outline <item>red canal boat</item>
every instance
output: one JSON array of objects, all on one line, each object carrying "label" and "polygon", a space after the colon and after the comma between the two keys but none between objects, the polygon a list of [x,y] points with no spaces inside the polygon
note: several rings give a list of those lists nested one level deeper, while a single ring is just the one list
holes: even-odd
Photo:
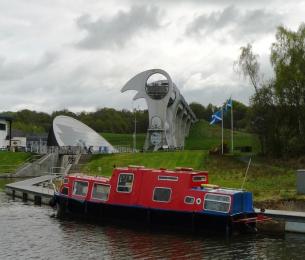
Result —
[{"label": "red canal boat", "polygon": [[87,176],[79,174],[66,176],[59,192],[55,193],[53,202],[57,204],[58,216],[73,215],[79,215],[102,220],[111,220],[130,221],[138,224],[143,223],[151,225],[175,225],[183,228],[223,230],[242,229],[255,229],[256,222],[267,219],[261,214],[256,214],[253,207],[252,193],[243,190],[222,188],[208,184],[208,171],[195,171],[190,168],[178,168],[174,170],[145,168],[141,166],[130,166],[125,168],[114,168],[111,178]]}]

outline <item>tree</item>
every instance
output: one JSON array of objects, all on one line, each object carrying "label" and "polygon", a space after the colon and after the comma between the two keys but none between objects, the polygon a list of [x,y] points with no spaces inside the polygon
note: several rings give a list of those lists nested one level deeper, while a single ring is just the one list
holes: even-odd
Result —
[{"label": "tree", "polygon": [[299,137],[304,141],[305,139],[304,127],[305,115],[305,24],[301,24],[299,28],[296,32],[292,31],[281,26],[277,29],[276,38],[277,42],[272,44],[271,53],[271,62],[274,68],[275,74],[275,89],[276,93],[279,98],[280,105],[286,108],[286,110],[291,111],[289,114],[290,118],[293,119],[292,125],[294,125]]},{"label": "tree", "polygon": [[276,37],[276,42],[272,43],[270,59],[276,76],[268,82],[261,82],[258,74],[259,70],[259,65],[257,61],[257,55],[252,54],[252,46],[248,44],[247,47],[242,47],[238,62],[235,63],[244,74],[249,77],[251,82],[255,89],[255,93],[251,98],[251,109],[252,127],[253,131],[257,133],[260,138],[263,151],[278,156],[294,156],[304,154],[305,148],[305,25],[301,24],[297,31],[292,31],[281,26],[277,28]]},{"label": "tree", "polygon": [[239,57],[237,61],[234,62],[234,67],[238,73],[242,73],[244,77],[249,77],[250,81],[252,84],[257,94],[259,86],[260,81],[259,70],[259,64],[257,60],[258,59],[258,55],[253,54],[252,50],[252,46],[249,42],[246,47],[242,47],[240,48],[241,52]]},{"label": "tree", "polygon": [[192,102],[190,105],[190,107],[194,113],[196,115],[197,119],[205,119],[205,114],[206,110],[204,106],[196,102]]}]

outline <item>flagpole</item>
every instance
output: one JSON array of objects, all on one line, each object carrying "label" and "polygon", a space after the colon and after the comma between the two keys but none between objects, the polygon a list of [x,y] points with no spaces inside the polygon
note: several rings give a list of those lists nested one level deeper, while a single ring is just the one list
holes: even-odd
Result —
[{"label": "flagpole", "polygon": [[231,144],[232,154],[234,151],[234,145],[233,138],[234,134],[233,133],[234,129],[233,122],[233,101],[231,98]]},{"label": "flagpole", "polygon": [[224,153],[224,147],[223,143],[224,139],[223,123],[223,105],[222,107],[222,156]]}]

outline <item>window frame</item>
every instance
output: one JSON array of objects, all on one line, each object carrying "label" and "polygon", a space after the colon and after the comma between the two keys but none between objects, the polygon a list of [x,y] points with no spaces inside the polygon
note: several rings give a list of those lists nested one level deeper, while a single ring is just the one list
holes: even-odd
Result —
[{"label": "window frame", "polygon": [[[116,180],[118,180],[117,183],[116,192],[121,193],[132,193],[133,189],[134,180],[135,178],[134,173],[126,173],[123,172],[119,173],[118,179]],[[133,179],[131,185],[131,190],[129,191],[120,191],[118,190],[119,186],[120,176],[124,174],[125,175],[132,175],[133,177]]]},{"label": "window frame", "polygon": [[[232,199],[230,195],[220,194],[210,193],[206,193],[204,197],[203,209],[209,211],[217,212],[222,213],[226,213],[230,212],[231,208],[231,199]],[[227,211],[223,211],[207,209],[205,207],[205,202],[207,201],[217,202],[220,203],[229,204],[228,210]],[[224,197],[228,197],[229,199],[229,201],[228,202],[222,201],[211,199],[206,199],[206,195],[207,196],[209,195],[214,195]]]},{"label": "window frame", "polygon": [[[88,195],[89,187],[89,181],[78,180],[74,180],[73,182],[72,189],[72,196],[82,197],[86,197]],[[80,182],[87,183],[87,190],[86,195],[82,195],[74,194],[74,187],[76,182]]]},{"label": "window frame", "polygon": [[[195,203],[195,197],[194,196],[190,196],[188,195],[184,197],[184,203],[190,205],[194,205]],[[193,200],[193,202],[191,203],[186,202],[186,198],[192,198]]]},{"label": "window frame", "polygon": [[158,177],[158,181],[178,181],[179,179],[179,177],[177,176],[173,176],[159,175]]},{"label": "window frame", "polygon": [[1,121],[0,126],[0,131],[7,131],[7,124],[6,123],[2,123]]},{"label": "window frame", "polygon": [[[154,187],[154,189],[152,195],[152,201],[162,203],[169,203],[171,202],[172,192],[172,188],[168,187]],[[168,201],[164,201],[154,200],[154,196],[156,189],[165,189],[170,190],[170,194],[169,199]]]},{"label": "window frame", "polygon": [[[63,186],[60,192],[61,195],[68,196],[69,194],[69,187],[67,186]],[[65,189],[67,189],[67,194],[63,193],[64,188]]]},{"label": "window frame", "polygon": [[[110,192],[111,188],[111,185],[110,184],[106,184],[97,182],[94,182],[92,186],[91,197],[91,199],[95,200],[104,201],[108,201],[109,199]],[[104,200],[99,198],[93,197],[94,187],[97,183],[97,185],[108,186],[109,188],[109,192],[107,198],[107,200]]]},{"label": "window frame", "polygon": [[[203,182],[207,180],[206,176],[204,175],[195,175],[197,176],[192,176],[192,181],[195,182]],[[196,177],[199,178],[197,177],[204,178],[204,180],[195,180]]]}]

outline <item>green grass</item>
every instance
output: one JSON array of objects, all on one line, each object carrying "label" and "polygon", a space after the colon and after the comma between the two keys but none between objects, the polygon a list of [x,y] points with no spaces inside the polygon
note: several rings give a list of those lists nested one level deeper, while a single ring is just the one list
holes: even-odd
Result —
[{"label": "green grass", "polygon": [[[133,146],[133,134],[124,134],[106,133],[102,133],[101,135],[109,142],[113,145],[116,146],[129,146],[131,149]],[[146,136],[146,133],[138,133],[136,136],[136,146],[139,150],[143,148]]]},{"label": "green grass", "polygon": [[107,176],[111,175],[112,171],[114,165],[118,167],[120,166],[122,167],[130,165],[142,165],[146,167],[157,168],[162,168],[173,169],[180,166],[191,167],[198,169],[203,169],[203,159],[207,156],[207,152],[203,151],[178,151],[176,152],[164,152],[142,153],[130,153],[107,155],[94,155],[89,163],[85,166],[83,170],[89,174],[98,175],[103,175]]},{"label": "green grass", "polygon": [[[131,154],[94,155],[90,162],[83,168],[84,172],[93,175],[102,175],[107,176],[111,175],[113,166],[143,165],[147,167],[173,169],[179,166],[191,167],[198,170],[209,170],[209,182],[213,184],[217,184],[223,187],[234,188],[241,188],[244,178],[248,162],[244,162],[233,156],[209,156],[207,152],[198,150],[190,151],[186,151],[168,152],[142,153]],[[252,192],[256,202],[271,200],[291,199],[302,198],[296,194],[295,181],[296,183],[295,171],[288,167],[284,167],[283,165],[258,162],[254,161],[250,168],[243,188]]]},{"label": "green grass", "polygon": [[[277,200],[286,199],[294,199],[299,197],[296,194],[296,179],[295,170],[278,165],[267,163],[257,163],[255,159],[249,169],[245,183],[243,188],[249,191],[253,192],[253,194],[255,201]],[[221,157],[210,156],[206,158],[204,163],[208,171],[209,171],[210,183],[214,183],[226,187],[241,188],[244,179],[247,166],[247,163],[241,161],[234,157],[230,156]]]},{"label": "green grass", "polygon": [[32,154],[30,153],[20,152],[16,152],[0,151],[0,174],[3,173],[9,173],[13,172],[20,166],[24,163],[24,161],[28,159]]},{"label": "green grass", "polygon": [[[191,127],[189,137],[185,139],[185,150],[209,150],[221,144],[221,127],[218,125],[214,126],[209,125],[208,121],[201,120],[196,123]],[[234,146],[252,146],[253,152],[255,153],[260,151],[260,147],[258,138],[255,135],[238,131],[234,131]],[[119,145],[133,147],[133,134],[122,134],[106,133],[102,133],[102,136],[113,145]],[[136,143],[137,149],[142,149],[146,138],[146,133],[140,133],[136,135]],[[231,131],[224,128],[224,139],[225,143],[227,143],[230,148],[231,145]]]},{"label": "green grass", "polygon": [[[221,126],[217,125],[209,125],[208,121],[201,120],[195,124],[191,127],[189,137],[185,141],[185,149],[190,150],[208,150],[221,144]],[[235,131],[233,141],[234,139],[234,147],[243,146],[252,146],[253,152],[255,153],[260,151],[260,147],[258,138],[255,135],[239,131]],[[224,129],[224,142],[231,148],[231,131],[227,129]]]}]

